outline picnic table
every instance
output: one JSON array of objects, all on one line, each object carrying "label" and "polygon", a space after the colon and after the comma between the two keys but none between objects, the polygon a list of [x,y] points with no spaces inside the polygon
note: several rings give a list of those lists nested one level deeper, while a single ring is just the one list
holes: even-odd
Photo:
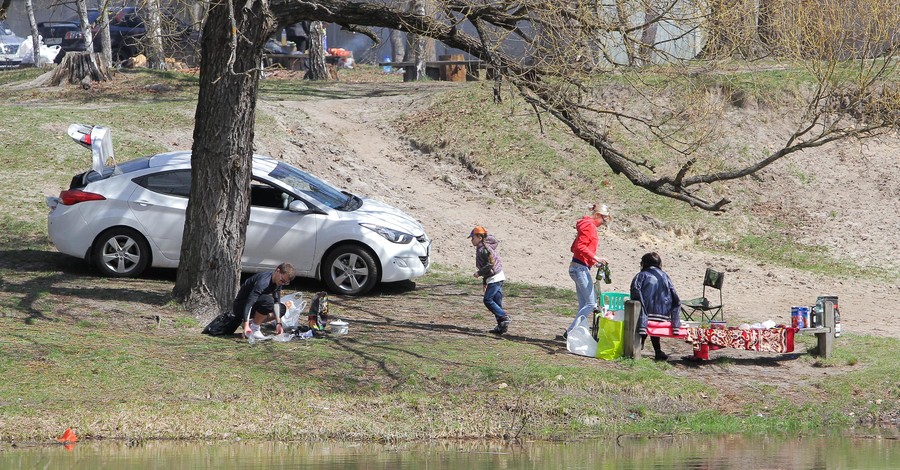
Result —
[{"label": "picnic table", "polygon": [[[652,336],[682,338],[692,343],[694,351],[694,358],[707,360],[709,351],[724,348],[732,348],[748,350],[784,353],[794,351],[794,334],[815,334],[818,342],[816,353],[823,358],[831,357],[833,353],[834,329],[834,304],[827,300],[824,304],[823,326],[816,328],[797,328],[787,327],[779,328],[742,330],[735,328],[728,329],[714,328],[681,327],[675,334],[669,324],[668,331],[662,326],[655,328],[648,327],[648,335]],[[624,334],[624,357],[640,357],[640,341],[637,337],[637,323],[641,309],[640,301],[629,300],[625,302],[624,317],[624,330],[633,334]]]},{"label": "picnic table", "polygon": [[[308,53],[298,53],[286,54],[266,53],[263,57],[263,66],[268,67],[279,65],[287,70],[302,71],[308,69],[307,64],[309,57]],[[332,55],[326,55],[325,60],[327,64],[338,65],[343,57]]]},{"label": "picnic table", "polygon": [[[476,81],[480,79],[479,74],[479,69],[486,66],[480,59],[466,59],[461,55],[450,55],[448,56],[439,56],[438,61],[425,61],[425,72],[426,76],[434,80],[443,81]],[[398,62],[389,61],[385,62],[381,62],[377,65],[384,67],[392,67],[404,69],[404,81],[411,81],[415,80],[416,74],[416,63],[412,61],[402,61]]]}]

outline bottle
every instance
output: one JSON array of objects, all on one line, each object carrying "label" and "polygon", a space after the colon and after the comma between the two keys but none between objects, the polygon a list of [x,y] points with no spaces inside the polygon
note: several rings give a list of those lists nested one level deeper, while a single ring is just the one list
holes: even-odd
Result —
[{"label": "bottle", "polygon": [[835,302],[834,309],[834,337],[841,337],[841,332],[840,315],[838,306]]},{"label": "bottle", "polygon": [[602,265],[602,267],[603,275],[605,284],[611,284],[611,278],[610,271],[608,263],[606,263]]}]

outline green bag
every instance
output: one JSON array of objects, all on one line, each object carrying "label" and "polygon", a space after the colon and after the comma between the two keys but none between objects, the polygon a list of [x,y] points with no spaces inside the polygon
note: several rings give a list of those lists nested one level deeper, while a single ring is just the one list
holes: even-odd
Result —
[{"label": "green bag", "polygon": [[604,317],[600,317],[598,323],[597,335],[598,341],[596,357],[606,360],[613,360],[622,356],[624,351],[624,346],[623,342],[624,336],[624,322],[612,320]]}]

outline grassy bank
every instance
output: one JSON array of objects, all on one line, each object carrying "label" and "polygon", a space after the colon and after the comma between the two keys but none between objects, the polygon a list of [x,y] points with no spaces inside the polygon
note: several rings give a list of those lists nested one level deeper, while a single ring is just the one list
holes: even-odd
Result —
[{"label": "grassy bank", "polygon": [[[43,441],[72,426],[82,437],[136,439],[217,439],[221,438],[395,440],[446,438],[493,438],[566,439],[626,433],[821,433],[898,417],[897,363],[891,352],[900,347],[896,339],[842,336],[835,357],[824,362],[805,354],[715,361],[716,374],[706,375],[682,366],[644,359],[607,362],[570,355],[548,329],[539,328],[555,303],[573,303],[572,292],[513,284],[508,290],[508,302],[518,313],[515,333],[502,341],[483,333],[478,286],[451,274],[433,273],[414,288],[387,289],[368,299],[333,298],[331,315],[351,321],[351,334],[340,338],[251,345],[237,338],[213,338],[199,335],[197,322],[167,301],[174,273],[163,271],[151,280],[113,280],[96,278],[54,252],[31,252],[32,268],[17,272],[6,256],[0,270],[3,280],[0,326],[6,333],[0,345],[0,371],[5,379],[0,388],[0,441]],[[799,354],[813,346],[812,338],[800,339]],[[771,367],[766,376],[753,377],[747,370]],[[318,286],[300,283],[291,287],[310,292]],[[62,262],[63,272],[52,270]]]},{"label": "grassy bank", "polygon": [[[195,78],[137,72],[110,89],[90,95],[69,89],[0,90],[0,110],[30,125],[0,127],[2,151],[0,219],[0,365],[0,442],[49,440],[71,426],[82,438],[151,439],[303,439],[395,440],[449,438],[509,438],[568,439],[629,433],[819,433],[899,420],[897,339],[844,335],[837,345],[835,357],[824,362],[806,353],[814,339],[801,337],[795,355],[736,355],[699,368],[681,362],[659,363],[646,359],[607,362],[570,355],[556,335],[575,301],[574,292],[512,283],[505,287],[506,301],[516,317],[511,335],[501,340],[484,333],[491,321],[480,302],[480,287],[470,279],[437,267],[415,285],[386,286],[364,298],[332,298],[332,316],[349,320],[352,334],[340,338],[250,345],[236,338],[211,338],[199,334],[202,325],[170,301],[174,271],[155,271],[139,280],[99,278],[81,261],[55,253],[47,238],[45,196],[54,195],[88,164],[85,153],[62,134],[70,122],[111,123],[120,159],[185,144],[159,141],[159,135],[190,135]],[[499,166],[511,183],[558,171],[539,162],[569,145],[561,139],[531,152],[505,152],[514,141],[478,143],[519,157]],[[317,92],[308,84],[266,82],[263,93],[282,98],[330,95],[329,87]],[[626,198],[646,195],[594,165],[591,179]],[[691,225],[697,214],[665,201],[649,199],[639,205]],[[32,71],[0,73],[0,85],[35,78]],[[309,294],[322,286],[298,281],[289,288]],[[421,145],[433,138],[438,149],[438,135],[454,135],[445,128],[429,137],[417,134]],[[475,148],[453,152],[464,159],[480,155]],[[531,119],[524,108],[499,110]],[[159,82],[172,91],[157,93]],[[578,164],[559,171],[577,172]]]}]

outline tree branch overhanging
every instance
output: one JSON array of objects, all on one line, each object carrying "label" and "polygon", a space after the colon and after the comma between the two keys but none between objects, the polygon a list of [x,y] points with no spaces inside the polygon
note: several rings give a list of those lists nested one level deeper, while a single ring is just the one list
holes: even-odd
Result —
[{"label": "tree branch overhanging", "polygon": [[[338,0],[299,3],[287,0],[271,0],[272,10],[281,22],[288,23],[302,17],[346,24],[386,27],[433,38],[491,64],[535,109],[543,109],[567,126],[575,136],[594,147],[613,172],[625,175],[633,184],[706,210],[721,211],[729,202],[726,197],[711,201],[700,195],[704,186],[748,176],[793,153],[843,139],[867,136],[881,129],[896,127],[897,119],[871,120],[871,113],[876,104],[855,104],[855,124],[847,120],[849,104],[835,107],[836,83],[846,71],[838,59],[821,56],[831,50],[826,37],[807,32],[803,41],[781,37],[782,44],[804,43],[821,51],[811,62],[814,75],[821,77],[811,90],[800,92],[808,98],[806,110],[795,120],[796,129],[785,137],[780,147],[758,158],[728,158],[707,147],[716,141],[715,133],[728,133],[720,117],[728,103],[718,105],[697,74],[701,70],[680,59],[670,50],[671,44],[698,33],[701,21],[709,28],[731,27],[715,12],[685,9],[684,3],[673,0],[655,10],[631,10],[628,1],[617,2],[617,11],[577,3],[524,0],[513,3],[481,3],[439,0],[441,15],[427,17],[379,3]],[[609,86],[629,74],[639,77],[643,74],[671,73],[671,84],[634,83],[632,87],[650,108],[649,112],[616,109],[597,101],[584,101],[590,90]],[[668,152],[664,156],[669,165],[650,165],[646,159],[627,156],[606,125],[598,124],[603,115],[613,116],[621,131],[653,140]],[[844,80],[843,85],[858,90],[842,96],[863,96],[879,85],[894,66],[877,69],[869,66],[865,80]],[[641,53],[665,61],[662,66],[639,68],[621,65],[616,37],[629,54]],[[669,38],[647,45],[639,36],[648,26],[662,24],[684,24],[681,31]],[[694,95],[684,94],[684,105],[660,107],[660,96],[677,97],[679,85],[696,81]],[[728,169],[710,171],[718,165],[700,164],[710,158],[720,158]],[[789,20],[795,7],[785,3],[782,19]],[[708,81],[724,81],[712,70],[704,71]],[[798,60],[810,55],[812,49],[797,52]],[[630,22],[635,13],[645,14],[642,21]],[[736,32],[742,15],[734,15]],[[799,28],[785,28],[791,34]],[[509,44],[519,44],[517,52]]]}]

